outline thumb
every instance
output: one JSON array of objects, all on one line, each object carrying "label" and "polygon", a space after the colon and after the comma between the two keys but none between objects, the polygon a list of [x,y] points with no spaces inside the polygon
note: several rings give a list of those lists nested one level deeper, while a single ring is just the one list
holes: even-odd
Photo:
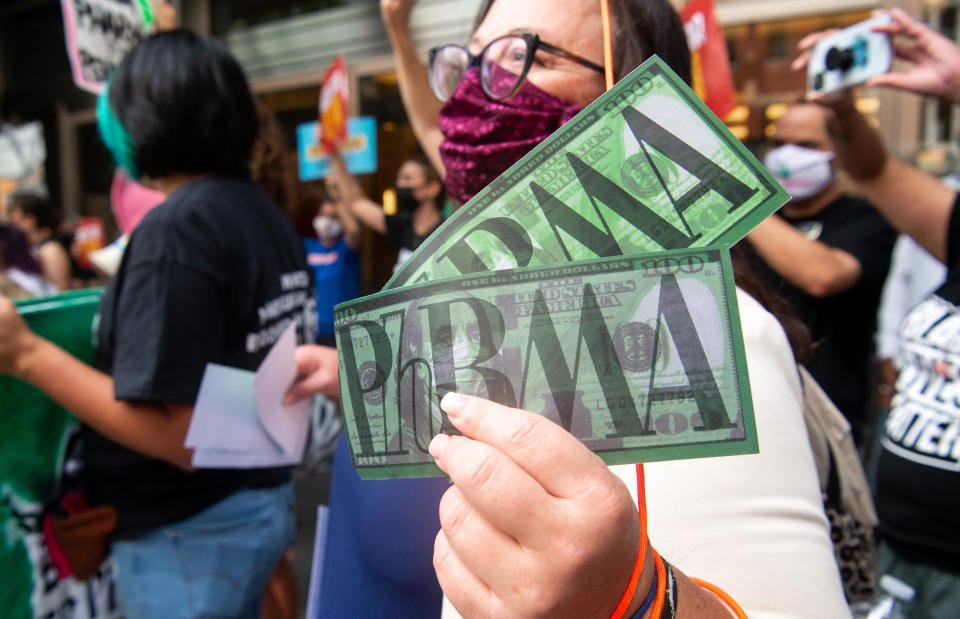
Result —
[{"label": "thumb", "polygon": [[335,379],[332,380],[321,373],[314,373],[301,379],[296,382],[289,388],[284,397],[284,404],[289,405],[311,397],[317,394],[320,394],[334,400],[339,400],[338,383]]},{"label": "thumb", "polygon": [[283,401],[284,405],[290,405],[311,397],[318,391],[312,387],[310,377],[308,377],[294,383],[285,394]]}]

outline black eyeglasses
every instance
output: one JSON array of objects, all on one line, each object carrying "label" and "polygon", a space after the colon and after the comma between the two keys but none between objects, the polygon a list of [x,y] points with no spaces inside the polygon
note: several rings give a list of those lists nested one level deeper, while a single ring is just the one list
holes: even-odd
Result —
[{"label": "black eyeglasses", "polygon": [[504,100],[513,96],[520,88],[532,64],[537,50],[541,50],[567,59],[603,74],[605,68],[582,57],[542,41],[536,33],[519,33],[500,37],[488,43],[476,57],[464,46],[452,44],[432,48],[429,53],[429,80],[432,91],[441,102],[449,99],[466,73],[475,66],[479,66],[480,79],[483,90],[493,100]]}]

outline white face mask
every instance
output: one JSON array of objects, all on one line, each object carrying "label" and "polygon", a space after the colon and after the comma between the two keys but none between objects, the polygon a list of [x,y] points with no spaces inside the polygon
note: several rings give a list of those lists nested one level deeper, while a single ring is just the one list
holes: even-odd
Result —
[{"label": "white face mask", "polygon": [[833,182],[835,176],[831,163],[835,153],[815,150],[790,144],[786,144],[768,152],[764,160],[765,166],[794,199],[804,199],[815,195],[822,191]]},{"label": "white face mask", "polygon": [[329,239],[336,238],[342,235],[343,231],[342,223],[335,217],[321,215],[314,218],[313,223],[313,227],[319,238],[324,239]]}]

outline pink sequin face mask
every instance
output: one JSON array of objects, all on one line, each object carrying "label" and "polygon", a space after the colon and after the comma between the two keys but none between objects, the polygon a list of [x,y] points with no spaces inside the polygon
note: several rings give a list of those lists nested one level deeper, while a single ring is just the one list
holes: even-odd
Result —
[{"label": "pink sequin face mask", "polygon": [[439,117],[439,127],[444,136],[439,151],[446,170],[445,182],[449,195],[461,202],[466,202],[566,122],[583,109],[579,105],[569,104],[525,81],[516,94],[506,101],[495,101],[486,96],[481,86],[478,71],[475,67],[466,73],[452,96],[442,106]]}]

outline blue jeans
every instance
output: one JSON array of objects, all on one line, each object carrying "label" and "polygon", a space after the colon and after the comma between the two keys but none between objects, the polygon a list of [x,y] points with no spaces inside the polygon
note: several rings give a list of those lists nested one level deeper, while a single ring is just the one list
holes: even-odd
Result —
[{"label": "blue jeans", "polygon": [[294,541],[294,519],[292,484],[288,482],[274,488],[241,490],[189,518],[155,530],[138,538],[114,541],[111,553],[116,569],[117,589],[122,610],[129,619],[162,619],[232,617],[259,619],[265,585],[281,556]]}]

